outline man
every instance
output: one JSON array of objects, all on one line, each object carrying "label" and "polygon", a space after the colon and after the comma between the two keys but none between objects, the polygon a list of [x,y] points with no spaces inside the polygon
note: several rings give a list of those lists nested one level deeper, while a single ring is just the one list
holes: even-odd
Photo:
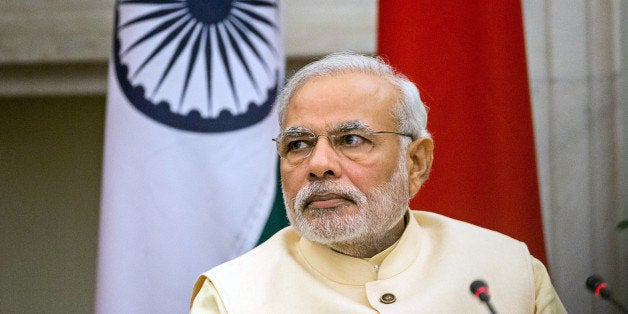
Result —
[{"label": "man", "polygon": [[484,313],[489,310],[469,292],[469,283],[481,278],[491,285],[493,308],[508,313],[560,313],[565,311],[552,286],[544,266],[530,254],[523,243],[497,233],[432,213],[409,211],[408,203],[428,178],[433,159],[434,144],[426,128],[427,114],[415,85],[378,58],[349,54],[335,54],[308,65],[293,76],[278,98],[280,133],[275,140],[281,160],[281,179],[287,214],[291,225],[252,251],[203,274],[194,288],[191,313],[377,313]]}]

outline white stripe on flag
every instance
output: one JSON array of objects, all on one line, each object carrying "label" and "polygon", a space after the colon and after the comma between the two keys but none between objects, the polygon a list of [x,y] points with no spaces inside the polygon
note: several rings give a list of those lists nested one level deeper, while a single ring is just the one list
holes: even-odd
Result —
[{"label": "white stripe on flag", "polygon": [[199,1],[166,1],[162,4],[138,4],[131,1],[118,1],[113,56],[110,63],[100,233],[96,313],[187,313],[192,286],[198,274],[213,266],[244,253],[255,245],[263,228],[275,195],[276,155],[271,139],[277,132],[275,110],[268,107],[275,90],[282,81],[284,59],[279,20],[279,7],[276,1],[247,2],[234,1],[229,10],[218,10],[227,4],[203,4]]}]

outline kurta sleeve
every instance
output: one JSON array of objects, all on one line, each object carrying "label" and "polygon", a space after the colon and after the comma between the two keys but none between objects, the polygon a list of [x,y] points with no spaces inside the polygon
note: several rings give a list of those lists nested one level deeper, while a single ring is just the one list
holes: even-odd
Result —
[{"label": "kurta sleeve", "polygon": [[227,313],[223,303],[217,290],[208,278],[202,275],[198,280],[193,290],[190,306],[190,314],[224,313]]},{"label": "kurta sleeve", "polygon": [[537,259],[533,257],[533,266],[535,281],[535,306],[536,308],[535,313],[567,313],[567,312],[559,298],[552,284],[545,266]]}]

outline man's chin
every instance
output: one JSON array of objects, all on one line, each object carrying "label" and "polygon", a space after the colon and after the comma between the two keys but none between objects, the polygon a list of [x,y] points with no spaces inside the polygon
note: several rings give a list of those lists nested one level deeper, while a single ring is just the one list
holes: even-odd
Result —
[{"label": "man's chin", "polygon": [[317,226],[309,225],[298,232],[303,237],[313,242],[325,245],[336,244],[334,243],[344,242],[353,237],[352,235],[342,234],[338,234],[338,230],[334,230],[333,232],[325,231],[324,228],[320,228]]},{"label": "man's chin", "polygon": [[355,237],[357,230],[362,228],[359,223],[356,227],[356,217],[349,216],[340,212],[338,208],[322,209],[310,210],[303,212],[296,227],[297,231],[303,236],[309,240],[323,244],[327,244],[340,242],[344,242]]},{"label": "man's chin", "polygon": [[323,217],[338,216],[343,209],[343,207],[334,207],[322,208],[307,206],[302,210],[301,215],[308,220],[315,219]]}]

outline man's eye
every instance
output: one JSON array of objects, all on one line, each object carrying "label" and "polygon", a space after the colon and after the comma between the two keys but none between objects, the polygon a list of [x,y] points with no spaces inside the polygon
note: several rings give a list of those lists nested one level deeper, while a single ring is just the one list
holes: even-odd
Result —
[{"label": "man's eye", "polygon": [[345,146],[358,146],[370,142],[366,138],[360,135],[356,134],[346,134],[339,137],[339,144]]},{"label": "man's eye", "polygon": [[287,152],[290,152],[302,150],[306,149],[312,145],[307,141],[305,140],[292,140],[287,143],[286,148]]}]

